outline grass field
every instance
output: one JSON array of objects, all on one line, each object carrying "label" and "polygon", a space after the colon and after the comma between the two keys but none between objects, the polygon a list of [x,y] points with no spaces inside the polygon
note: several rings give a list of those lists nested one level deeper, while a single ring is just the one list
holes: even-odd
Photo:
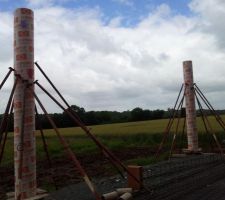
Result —
[{"label": "grass field", "polygon": [[[107,136],[109,135],[114,136],[118,136],[138,134],[142,133],[143,134],[149,134],[162,133],[164,130],[168,122],[168,119],[163,119],[161,120],[153,120],[147,121],[133,122],[125,123],[109,124],[103,125],[89,126],[89,129],[90,127],[92,133],[93,133],[97,136]],[[83,131],[79,128],[62,128],[61,131],[64,136],[80,136],[84,135]],[[218,124],[214,118],[210,116],[209,119],[213,128],[215,132],[219,132],[223,130],[222,129]],[[197,118],[198,131],[201,133],[205,132],[204,126],[202,121],[201,118]],[[45,131],[47,137],[55,136],[55,134],[53,130],[50,129]],[[225,115],[223,115],[222,118],[225,122]],[[172,130],[176,129],[174,125]],[[181,120],[182,124],[183,120]]]},{"label": "grass field", "polygon": [[[156,120],[136,122],[102,125],[92,126],[88,127],[94,135],[96,135],[99,139],[102,142],[112,150],[125,148],[132,147],[146,147],[144,146],[154,147],[158,145],[161,140],[164,130],[168,122],[167,118],[162,120]],[[97,147],[85,134],[80,128],[62,128],[64,129],[59,129],[61,133],[66,139],[69,143],[71,147],[75,152],[79,154],[83,154],[97,151]],[[63,149],[60,144],[58,140],[54,131],[50,129],[44,131],[49,148],[50,154],[54,156],[62,155]],[[4,161],[6,163],[12,162],[13,150],[13,144],[12,133],[10,133],[5,152]],[[213,117],[208,117],[214,130],[220,138],[220,140],[224,139],[225,134],[222,133],[222,129]],[[207,137],[202,134],[205,132],[204,126],[202,121],[199,117],[197,120],[199,136],[204,143],[208,143]],[[39,133],[37,130],[37,151],[40,158],[44,156],[42,141]],[[171,130],[171,132],[175,130],[175,123]],[[180,132],[182,128],[183,119],[181,121]],[[225,120],[225,115],[221,117]],[[202,146],[208,146],[205,144]]]}]

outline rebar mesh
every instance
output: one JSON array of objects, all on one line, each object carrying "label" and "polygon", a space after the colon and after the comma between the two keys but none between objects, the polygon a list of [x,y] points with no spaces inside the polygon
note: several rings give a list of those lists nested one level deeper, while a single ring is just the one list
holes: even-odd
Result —
[{"label": "rebar mesh", "polygon": [[225,178],[225,160],[223,156],[216,154],[209,154],[205,155],[188,156],[183,158],[175,159],[168,161],[145,167],[143,176],[144,180],[144,184],[151,188],[152,192],[151,194],[144,192],[141,195],[137,196],[137,199],[156,199],[158,200],[163,199],[167,200],[178,199],[188,193],[197,189],[211,184],[221,179]]},{"label": "rebar mesh", "polygon": [[[182,199],[188,194],[189,196],[192,191],[197,193],[199,189],[206,187],[222,179],[225,179],[225,161],[224,157],[218,154],[204,154],[202,155],[187,156],[180,158],[175,158],[170,160],[147,166],[143,168],[143,177],[144,185],[149,188],[151,192],[144,191],[144,190],[136,194],[134,198],[138,200],[163,200]],[[77,174],[77,179],[74,181],[75,176],[73,171],[69,173],[63,170],[60,170],[62,174],[59,178],[65,177],[70,185],[53,193],[50,199],[58,200],[63,197],[65,200],[70,199],[76,199],[75,196],[82,200],[89,200],[94,198],[84,183],[79,183],[77,182],[82,181]],[[96,178],[93,180],[100,194],[111,192],[118,188],[125,187],[127,186],[127,179],[122,179],[119,175],[114,177],[105,177],[104,179]],[[9,191],[8,187],[10,184],[12,192],[13,181],[14,183],[13,176],[9,174],[13,173],[13,169],[4,169],[2,167],[0,171],[7,171],[7,174],[1,174],[0,183],[2,192]],[[46,174],[43,178],[43,182],[40,179],[40,186],[44,182],[44,177],[52,177]],[[49,185],[53,181],[49,179]],[[1,195],[0,199],[5,199]]]},{"label": "rebar mesh", "polygon": [[[187,194],[198,193],[198,190],[214,183],[221,179],[225,179],[225,159],[221,155],[215,154],[206,154],[200,155],[188,156],[158,163],[156,164],[144,167],[143,174],[143,179],[144,183],[152,192],[142,190],[142,191],[134,194],[134,200],[168,200],[183,199]],[[79,197],[79,199],[86,200],[94,199],[91,195],[86,188],[84,184],[80,183],[81,184],[74,185],[67,187],[60,191],[55,192],[50,199],[59,200],[63,196],[65,200],[70,199],[75,199],[75,197]],[[123,179],[119,176],[109,178],[101,179],[102,180],[96,179],[94,181],[98,190],[101,194],[111,192],[118,188],[125,187],[127,186],[127,180]]]}]

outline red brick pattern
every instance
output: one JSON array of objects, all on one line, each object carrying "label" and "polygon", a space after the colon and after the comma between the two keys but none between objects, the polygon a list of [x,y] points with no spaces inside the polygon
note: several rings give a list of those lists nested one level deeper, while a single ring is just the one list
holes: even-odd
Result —
[{"label": "red brick pattern", "polygon": [[[36,194],[36,166],[35,137],[34,130],[35,132],[34,103],[34,98],[28,89],[25,92],[25,84],[20,80],[17,86],[14,97],[14,151],[15,173],[15,199],[23,199],[35,196]],[[17,74],[18,74],[25,80],[29,82],[34,82],[34,48],[33,25],[33,12],[29,9],[24,8],[20,8],[15,11],[14,16],[14,66]],[[25,94],[26,101],[25,106],[24,129],[24,133],[23,144],[21,138],[21,134],[23,115],[23,109],[24,105],[23,98]],[[21,153],[22,149],[23,151],[22,177],[19,176],[19,172]]]},{"label": "red brick pattern", "polygon": [[188,150],[195,152],[199,151],[198,146],[198,139],[196,121],[196,117],[195,98],[193,84],[193,75],[192,62],[190,61],[186,61],[184,62],[183,63],[184,80],[185,88],[185,93],[186,113],[186,118],[187,132]]}]

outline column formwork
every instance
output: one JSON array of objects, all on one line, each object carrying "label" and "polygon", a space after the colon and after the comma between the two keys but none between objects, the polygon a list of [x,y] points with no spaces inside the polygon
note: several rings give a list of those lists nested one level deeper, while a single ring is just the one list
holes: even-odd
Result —
[{"label": "column formwork", "polygon": [[14,96],[14,155],[15,177],[15,200],[21,199],[20,200],[28,198],[35,196],[37,192],[36,185],[36,153],[35,130],[35,108],[34,97],[31,90],[35,90],[34,89],[33,85],[29,87],[31,89],[26,88],[28,83],[33,83],[34,79],[34,26],[33,11],[29,9],[25,8],[17,8],[14,13],[14,57],[15,79],[16,81],[16,75],[18,75],[22,78],[18,80],[18,84],[17,84]]},{"label": "column formwork", "polygon": [[184,61],[183,64],[184,86],[185,84],[185,96],[186,112],[186,116],[187,136],[188,147],[187,151],[190,152],[195,153],[199,152],[198,141],[197,127],[196,120],[196,116],[195,97],[193,81],[193,74],[192,61]]}]

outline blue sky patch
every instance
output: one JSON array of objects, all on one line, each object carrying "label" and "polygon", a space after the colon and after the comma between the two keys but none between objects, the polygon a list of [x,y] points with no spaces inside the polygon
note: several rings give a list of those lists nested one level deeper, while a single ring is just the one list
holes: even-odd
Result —
[{"label": "blue sky patch", "polygon": [[[69,0],[65,1],[59,0],[52,0],[51,6],[59,6],[67,8],[98,8],[102,12],[103,16],[103,21],[107,23],[113,18],[121,17],[122,26],[134,26],[145,17],[155,10],[155,8],[162,4],[166,4],[172,9],[172,14],[176,15],[179,14],[189,16],[191,12],[188,6],[191,0]],[[29,2],[22,0],[12,1],[6,0],[0,0],[1,4],[0,11],[12,11],[19,7],[27,7]],[[49,0],[43,1],[43,7],[47,1]]]}]

